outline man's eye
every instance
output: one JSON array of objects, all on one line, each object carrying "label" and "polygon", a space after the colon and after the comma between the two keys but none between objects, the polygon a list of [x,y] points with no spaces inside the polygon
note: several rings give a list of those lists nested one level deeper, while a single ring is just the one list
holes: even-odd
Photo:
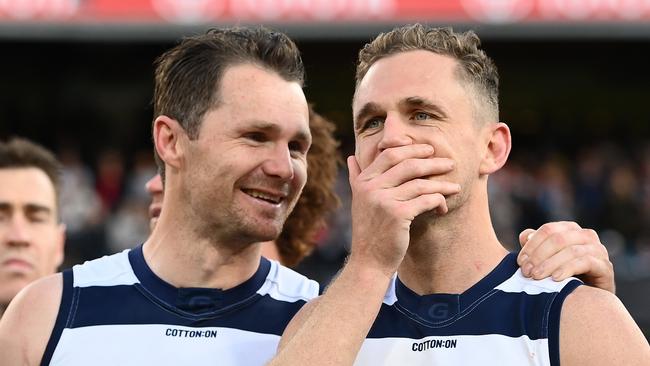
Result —
[{"label": "man's eye", "polygon": [[297,141],[293,141],[289,143],[289,150],[293,153],[301,154],[305,154],[307,150],[304,143],[302,143]]},{"label": "man's eye", "polygon": [[375,118],[368,120],[364,126],[364,129],[372,129],[381,127],[383,120],[379,118]]},{"label": "man's eye", "polygon": [[28,215],[28,220],[33,223],[43,223],[48,221],[48,215],[44,213],[33,213],[35,214]]},{"label": "man's eye", "polygon": [[432,117],[428,114],[423,112],[418,112],[414,114],[413,118],[416,120],[426,120],[431,118]]},{"label": "man's eye", "polygon": [[257,142],[263,142],[267,141],[266,135],[260,132],[252,132],[244,135],[244,137],[250,140]]}]

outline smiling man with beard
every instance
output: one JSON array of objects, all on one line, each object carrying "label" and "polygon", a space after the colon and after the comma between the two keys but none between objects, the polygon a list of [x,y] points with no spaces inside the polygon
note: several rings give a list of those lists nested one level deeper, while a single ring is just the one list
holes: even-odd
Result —
[{"label": "smiling man with beard", "polygon": [[21,293],[8,310],[9,319],[0,325],[0,350],[5,364],[95,365],[194,364],[215,361],[226,364],[261,365],[272,357],[286,324],[304,303],[318,294],[318,284],[279,264],[260,257],[261,243],[278,237],[305,184],[307,175],[307,154],[311,144],[308,106],[302,90],[304,69],[297,47],[286,35],[261,28],[213,29],[206,34],[185,39],[158,59],[155,76],[153,138],[165,193],[159,218],[148,240],[134,249],[92,261],[40,281]]}]

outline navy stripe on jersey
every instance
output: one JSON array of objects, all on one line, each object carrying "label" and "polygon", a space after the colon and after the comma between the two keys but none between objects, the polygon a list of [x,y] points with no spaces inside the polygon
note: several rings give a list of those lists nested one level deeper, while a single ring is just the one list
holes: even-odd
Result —
[{"label": "navy stripe on jersey", "polygon": [[177,311],[185,316],[193,314],[207,314],[225,311],[230,307],[245,303],[249,300],[264,283],[271,267],[270,261],[261,256],[259,267],[252,277],[236,287],[226,290],[207,288],[177,288],[159,278],[146,264],[141,245],[128,252],[128,258],[133,270],[141,285],[136,285],[144,294],[172,310]]},{"label": "navy stripe on jersey", "polygon": [[[276,262],[261,258],[258,270],[250,279],[232,289],[224,290],[205,288],[175,288],[156,276],[146,264],[141,246],[134,249],[85,263],[65,272],[64,293],[54,332],[48,343],[48,351],[43,360],[43,364],[86,365],[95,353],[106,351],[99,364],[108,365],[115,360],[119,364],[142,364],[142,360],[157,359],[159,363],[171,356],[179,363],[184,352],[191,352],[191,359],[218,359],[231,360],[246,359],[249,364],[263,365],[274,353],[281,335],[290,320],[306,301],[318,296],[318,284]],[[229,338],[214,344],[206,337],[207,342],[172,338],[149,330],[178,327],[193,334],[191,328],[211,328],[211,333],[218,329]],[[142,335],[154,335],[142,341],[151,343],[146,347],[139,347],[128,339],[133,336],[133,342]],[[157,352],[154,343],[164,345],[167,357]],[[248,355],[250,345],[254,345],[258,352]],[[123,351],[124,347],[129,348],[128,361]]]},{"label": "navy stripe on jersey", "polygon": [[48,365],[63,331],[66,325],[69,314],[67,311],[61,311],[64,309],[71,309],[73,286],[73,274],[71,269],[68,269],[62,272],[63,282],[63,287],[61,303],[59,309],[53,330],[45,350],[43,357],[41,361],[41,365]]},{"label": "navy stripe on jersey", "polygon": [[[529,294],[525,292],[507,292],[496,288],[517,273],[516,253],[509,253],[498,266],[480,281],[462,294],[436,294],[421,296],[408,289],[398,278],[395,279],[394,290],[397,301],[382,304],[379,314],[367,338],[387,338],[394,337],[416,339],[433,336],[480,335],[497,334],[512,337],[526,336],[532,340],[549,338],[549,311],[554,305],[559,315],[562,299],[581,283],[573,279],[561,293],[550,291]],[[556,313],[551,312],[550,318]]]},{"label": "navy stripe on jersey", "polygon": [[[78,312],[67,328],[107,325],[168,324],[200,328],[205,327],[224,327],[250,331],[258,333],[281,335],[292,316],[304,305],[305,301],[288,302],[278,301],[267,295],[254,294],[245,301],[227,307],[218,312],[197,315],[179,311],[159,301],[153,301],[149,296],[150,292],[144,292],[142,286],[137,284],[132,286],[94,287],[78,288],[78,309],[93,309],[93,311]],[[129,299],[128,307],[124,306],[123,299]],[[259,314],[268,314],[273,316],[259,316]],[[145,293],[148,297],[140,296]]]},{"label": "navy stripe on jersey", "polygon": [[550,360],[552,366],[560,366],[560,351],[559,347],[560,329],[559,330],[561,309],[566,296],[572,292],[577,287],[582,283],[577,281],[573,281],[566,285],[561,291],[551,307],[549,317],[549,325],[548,336]]}]

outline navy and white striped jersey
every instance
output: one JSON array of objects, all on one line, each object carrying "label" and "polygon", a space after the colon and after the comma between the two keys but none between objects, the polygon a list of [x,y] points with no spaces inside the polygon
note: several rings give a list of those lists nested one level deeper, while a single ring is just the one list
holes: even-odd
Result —
[{"label": "navy and white striped jersey", "polygon": [[490,273],[480,281],[462,294],[437,294],[422,296],[416,294],[395,278],[388,291],[376,320],[358,355],[355,365],[549,365],[559,365],[559,325],[561,308],[565,297],[581,284],[580,280],[570,279],[555,283],[552,279],[534,280],[524,278],[516,262],[516,253],[511,253]]},{"label": "navy and white striped jersey", "polygon": [[318,283],[263,257],[257,272],[248,280],[232,289],[224,290],[200,288],[176,288],[157,277],[145,262],[141,246],[134,249],[88,262],[63,272],[63,296],[55,326],[42,361],[42,365],[173,365],[206,364],[235,365],[263,365],[274,355],[282,333],[290,320],[305,303],[318,295]]}]

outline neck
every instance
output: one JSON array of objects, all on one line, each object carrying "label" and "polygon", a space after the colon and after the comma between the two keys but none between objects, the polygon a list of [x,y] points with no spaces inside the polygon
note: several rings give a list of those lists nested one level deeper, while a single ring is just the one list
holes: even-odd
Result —
[{"label": "neck", "polygon": [[[207,237],[200,235],[200,231],[195,230],[192,215],[187,215],[181,210],[175,210],[171,207],[164,206],[158,221],[152,233],[143,246],[143,252],[145,260],[153,272],[160,278],[176,287],[195,287],[228,289],[243,283],[253,275],[259,267],[260,255],[260,244],[252,242],[235,242],[236,238],[229,240],[217,236]],[[171,212],[173,216],[167,215]]]},{"label": "neck", "polygon": [[465,202],[463,205],[443,216],[432,217],[429,213],[416,218],[411,227],[411,237],[408,251],[398,271],[401,281],[408,287],[419,295],[438,293],[458,294],[464,292],[490,272],[507,254],[507,250],[499,243],[491,223],[486,197],[483,199]]}]

